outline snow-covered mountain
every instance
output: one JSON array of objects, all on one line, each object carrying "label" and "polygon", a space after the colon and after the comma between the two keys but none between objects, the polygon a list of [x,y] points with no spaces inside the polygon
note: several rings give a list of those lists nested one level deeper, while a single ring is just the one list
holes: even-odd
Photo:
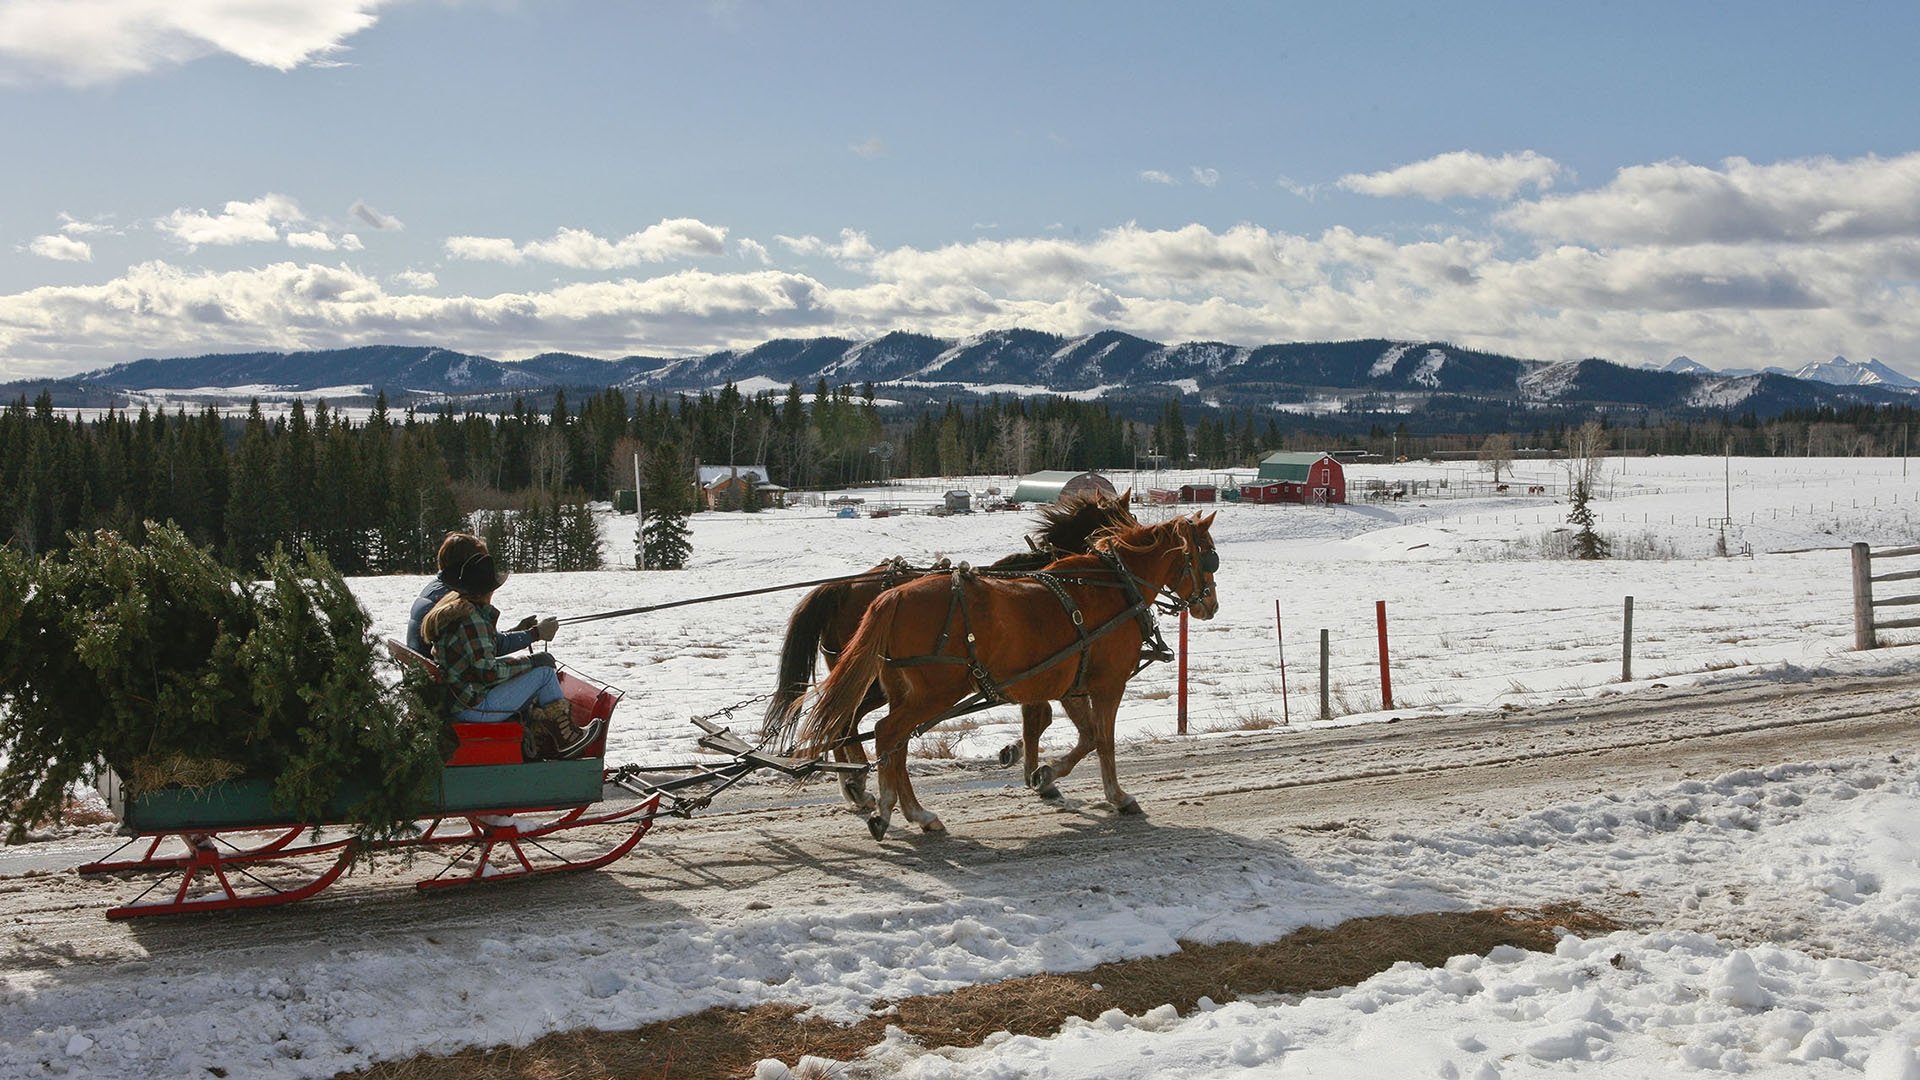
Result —
[{"label": "snow-covered mountain", "polygon": [[1686,356],[1682,355],[1674,358],[1658,370],[1669,373],[1711,376],[1717,374],[1714,370]]},{"label": "snow-covered mountain", "polygon": [[1843,356],[1836,356],[1826,361],[1809,363],[1792,372],[1793,377],[1838,385],[1859,386],[1873,385],[1915,389],[1920,389],[1920,382],[1891,369],[1876,359],[1871,359],[1864,363],[1856,363]]},{"label": "snow-covered mountain", "polygon": [[552,352],[510,363],[428,347],[386,346],[290,353],[245,353],[134,361],[57,382],[0,388],[8,399],[49,389],[57,404],[101,404],[103,394],[165,390],[204,392],[233,387],[233,395],[322,392],[348,386],[385,391],[393,399],[462,397],[493,399],[556,387],[592,391],[615,386],[635,395],[698,393],[732,383],[758,387],[863,385],[937,388],[944,392],[1096,395],[1135,404],[1163,401],[1169,393],[1198,393],[1210,404],[1261,409],[1307,396],[1339,402],[1390,402],[1401,410],[1434,399],[1649,409],[1741,409],[1769,415],[1785,409],[1905,400],[1920,384],[1876,361],[1858,365],[1840,357],[1790,373],[1715,371],[1682,355],[1658,370],[1594,358],[1554,362],[1519,359],[1443,343],[1370,339],[1240,346],[1216,342],[1163,344],[1112,329],[1074,338],[1014,327],[953,340],[899,331],[863,341],[835,337],[775,339],[749,349],[673,358],[630,356],[610,360]]}]

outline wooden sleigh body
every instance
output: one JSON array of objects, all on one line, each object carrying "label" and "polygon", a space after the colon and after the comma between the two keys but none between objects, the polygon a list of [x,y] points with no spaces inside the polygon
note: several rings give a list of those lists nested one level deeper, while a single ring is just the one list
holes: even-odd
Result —
[{"label": "wooden sleigh body", "polygon": [[[319,824],[299,821],[272,800],[272,780],[240,778],[195,789],[166,789],[121,799],[111,776],[103,788],[132,838],[104,859],[79,867],[80,874],[158,874],[136,899],[106,912],[113,919],[282,905],[310,898],[330,887],[364,849],[433,851],[438,870],[415,884],[422,891],[603,867],[627,854],[647,833],[660,811],[661,791],[635,793],[637,800],[602,809],[605,736],[576,760],[523,762],[520,723],[453,724],[460,743],[443,768],[432,796],[419,809],[411,836],[360,842],[344,824],[367,788],[349,782],[329,801]],[[610,719],[620,692],[570,672],[559,674],[576,726]],[[388,647],[403,662],[432,665],[395,642]]]}]

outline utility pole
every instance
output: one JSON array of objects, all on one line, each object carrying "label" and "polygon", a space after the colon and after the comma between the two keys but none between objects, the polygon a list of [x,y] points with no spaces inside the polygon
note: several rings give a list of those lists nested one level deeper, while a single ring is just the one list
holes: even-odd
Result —
[{"label": "utility pole", "polygon": [[640,455],[636,452],[633,457],[635,481],[636,515],[636,528],[638,559],[638,568],[643,571],[647,569],[647,559],[644,544],[644,513],[642,492]]}]

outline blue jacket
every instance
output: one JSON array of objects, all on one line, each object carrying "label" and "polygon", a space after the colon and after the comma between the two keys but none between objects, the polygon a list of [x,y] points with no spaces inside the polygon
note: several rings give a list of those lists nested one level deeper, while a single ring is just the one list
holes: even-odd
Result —
[{"label": "blue jacket", "polygon": [[[422,621],[437,603],[451,591],[451,587],[437,578],[430,580],[412,603],[406,630],[406,643],[408,648],[422,655],[431,656],[430,643],[424,642],[421,632]],[[499,631],[497,635],[496,653],[503,656],[531,647],[535,637],[531,631]]]}]

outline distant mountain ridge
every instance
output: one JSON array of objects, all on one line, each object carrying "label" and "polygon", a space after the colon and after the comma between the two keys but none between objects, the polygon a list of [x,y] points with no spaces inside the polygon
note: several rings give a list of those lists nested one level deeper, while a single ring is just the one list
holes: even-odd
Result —
[{"label": "distant mountain ridge", "polygon": [[1557,362],[1526,360],[1440,343],[1377,339],[1239,346],[1216,342],[1163,344],[1111,329],[1076,338],[1023,329],[1004,329],[953,340],[899,331],[863,341],[837,337],[775,339],[749,349],[676,357],[628,356],[610,360],[551,352],[511,363],[427,346],[371,346],[295,353],[253,352],[135,361],[40,385],[98,399],[102,392],[233,390],[239,393],[385,392],[400,400],[494,396],[557,388],[594,390],[613,386],[633,393],[698,393],[731,383],[814,389],[817,384],[940,389],[974,393],[1063,394],[1139,399],[1177,391],[1234,407],[1271,407],[1313,398],[1400,410],[1434,397],[1677,410],[1754,409],[1768,412],[1797,407],[1905,401],[1920,384],[1874,360],[1860,365],[1839,357],[1789,372],[1717,372],[1682,356],[1657,371],[1594,358]]},{"label": "distant mountain ridge", "polygon": [[1716,371],[1685,356],[1675,358],[1659,370],[1665,372],[1730,377],[1770,374],[1846,386],[1884,386],[1920,390],[1920,381],[1897,372],[1873,358],[1861,364],[1838,355],[1827,361],[1811,362],[1793,370],[1772,366],[1762,369],[1731,369]]}]

